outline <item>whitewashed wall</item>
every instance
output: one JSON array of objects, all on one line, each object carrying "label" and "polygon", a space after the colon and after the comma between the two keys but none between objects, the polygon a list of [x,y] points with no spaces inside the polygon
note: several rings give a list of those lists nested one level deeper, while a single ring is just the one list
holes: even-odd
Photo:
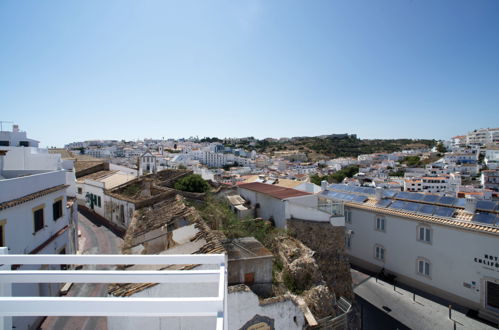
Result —
[{"label": "whitewashed wall", "polygon": [[[353,230],[350,249],[346,252],[354,258],[353,263],[361,262],[363,266],[367,266],[378,270],[382,268],[399,276],[401,281],[405,280],[412,285],[419,285],[424,290],[442,295],[441,290],[449,294],[448,299],[454,295],[462,299],[461,303],[473,308],[481,307],[484,293],[482,287],[484,278],[490,278],[499,281],[499,268],[493,267],[487,267],[475,261],[475,258],[483,258],[485,254],[499,257],[499,237],[493,235],[447,226],[425,223],[397,216],[385,215],[385,232],[375,231],[375,212],[352,208],[352,224],[346,224],[348,230]],[[416,259],[422,256],[431,262],[431,273],[429,278],[418,274],[416,270]],[[417,240],[417,227],[422,224],[429,225],[432,233],[432,244],[425,243]],[[381,244],[385,249],[385,262],[380,261],[374,258],[374,244]],[[473,280],[477,284],[468,288],[464,283],[472,284]]]}]

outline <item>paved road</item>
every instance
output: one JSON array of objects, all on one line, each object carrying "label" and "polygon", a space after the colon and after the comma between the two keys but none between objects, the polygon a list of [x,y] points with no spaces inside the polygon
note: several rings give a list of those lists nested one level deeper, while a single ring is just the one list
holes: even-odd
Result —
[{"label": "paved road", "polygon": [[[79,230],[81,234],[79,241],[79,251],[83,254],[120,254],[123,240],[117,236],[110,230],[95,220],[90,216],[86,217],[79,212]],[[70,330],[79,329],[92,330],[96,329],[103,330],[107,330],[107,322],[105,317],[47,317],[39,329],[46,330]],[[73,285],[66,296],[80,296],[84,297],[107,296],[107,284],[89,284],[83,283]],[[104,265],[97,268],[100,269],[108,269],[115,266],[108,266]],[[87,269],[96,269],[95,265],[84,268]]]}]

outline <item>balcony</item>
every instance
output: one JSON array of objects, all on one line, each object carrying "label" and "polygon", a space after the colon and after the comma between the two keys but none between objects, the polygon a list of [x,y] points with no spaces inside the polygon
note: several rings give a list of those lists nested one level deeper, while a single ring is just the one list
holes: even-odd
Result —
[{"label": "balcony", "polygon": [[[227,266],[226,256],[222,254],[188,255],[7,255],[7,248],[0,248],[0,330],[12,328],[11,316],[97,316],[140,317],[213,317],[217,330],[227,329]],[[11,297],[12,283],[178,283],[187,287],[194,283],[211,283],[218,287],[217,296],[185,297],[39,297]],[[141,270],[137,271],[117,270],[11,270],[12,265],[68,265],[203,265],[201,266],[214,265],[214,269],[192,270]]]}]

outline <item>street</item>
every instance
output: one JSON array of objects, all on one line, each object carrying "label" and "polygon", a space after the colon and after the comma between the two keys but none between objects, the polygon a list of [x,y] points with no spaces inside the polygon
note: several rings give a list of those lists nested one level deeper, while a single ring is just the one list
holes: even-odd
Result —
[{"label": "street", "polygon": [[[79,231],[81,235],[79,238],[79,252],[83,254],[120,254],[123,240],[103,225],[102,225],[89,214],[84,215],[79,212]],[[103,330],[107,329],[107,324],[106,317],[47,317],[39,328],[45,330],[58,330],[65,329],[69,330],[80,329],[86,329],[90,330],[97,329]],[[95,297],[107,295],[107,284],[97,284],[77,283],[72,286],[67,295],[69,297]],[[98,269],[109,269],[114,266],[103,265],[98,267]],[[88,266],[83,269],[96,269],[96,266]]]}]

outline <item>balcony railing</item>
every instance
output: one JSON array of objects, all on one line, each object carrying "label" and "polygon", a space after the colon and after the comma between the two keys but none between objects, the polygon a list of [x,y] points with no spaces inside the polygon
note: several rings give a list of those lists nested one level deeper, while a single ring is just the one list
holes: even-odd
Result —
[{"label": "balcony railing", "polygon": [[[7,255],[7,248],[0,248],[0,330],[12,328],[11,316],[126,316],[149,317],[188,317],[203,316],[216,318],[216,330],[227,329],[227,266],[226,256],[222,254],[188,255]],[[189,297],[155,297],[151,298],[117,297],[12,297],[12,283],[64,283],[76,283],[218,283],[217,296]],[[117,270],[11,270],[11,265],[70,265],[216,265],[216,269],[206,270],[141,270],[137,271]]]},{"label": "balcony railing", "polygon": [[319,199],[318,204],[318,209],[329,214],[334,217],[343,217],[344,215],[344,204],[341,202],[334,202],[330,200],[326,199]]}]

